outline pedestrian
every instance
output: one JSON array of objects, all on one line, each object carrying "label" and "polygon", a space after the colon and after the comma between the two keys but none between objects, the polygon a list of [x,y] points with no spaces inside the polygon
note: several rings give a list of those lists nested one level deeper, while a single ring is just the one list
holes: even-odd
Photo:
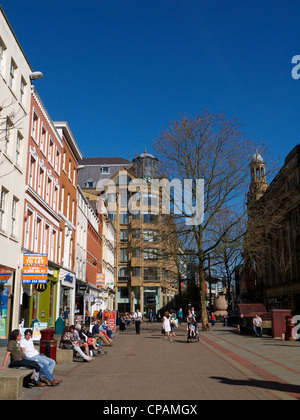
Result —
[{"label": "pedestrian", "polygon": [[260,336],[261,338],[262,336],[263,331],[262,324],[262,320],[259,316],[257,312],[255,315],[255,318],[253,318],[253,329],[256,337]]},{"label": "pedestrian", "polygon": [[103,316],[103,313],[101,308],[100,310],[97,314],[97,319],[102,320]]},{"label": "pedestrian", "polygon": [[136,330],[136,335],[140,335],[140,325],[142,321],[142,315],[139,309],[140,308],[137,308],[135,313],[134,314],[134,319]]},{"label": "pedestrian", "polygon": [[34,381],[34,384],[39,387],[43,387],[47,385],[40,381],[41,376],[40,372],[41,370],[40,366],[36,361],[28,359],[20,348],[18,344],[21,338],[21,333],[19,329],[16,329],[11,332],[9,339],[9,342],[8,342],[6,355],[5,355],[2,367],[0,367],[0,370],[5,370],[8,359],[10,356],[10,361],[9,368],[18,368],[22,367],[26,369],[33,369],[37,374],[37,375]]},{"label": "pedestrian", "polygon": [[56,364],[54,360],[38,352],[33,343],[32,336],[32,329],[26,329],[24,333],[24,337],[20,341],[20,348],[24,353],[26,358],[34,361],[38,363],[41,369],[41,380],[51,386],[55,386],[60,384],[63,381],[61,380],[54,379],[53,374],[52,376]]},{"label": "pedestrian", "polygon": [[164,331],[164,337],[166,340],[168,336],[170,342],[171,341],[173,340],[170,338],[171,328],[171,320],[170,315],[168,311],[166,311],[164,315],[162,327]]},{"label": "pedestrian", "polygon": [[153,317],[154,317],[152,309],[150,309],[149,314],[149,322],[152,323],[153,321]]},{"label": "pedestrian", "polygon": [[213,312],[211,315],[211,319],[212,327],[216,326],[215,325],[215,316]]},{"label": "pedestrian", "polygon": [[66,307],[65,311],[63,313],[63,318],[65,322],[65,325],[69,325],[69,317],[70,313],[69,311],[69,307]]},{"label": "pedestrian", "polygon": [[246,318],[245,320],[244,314],[241,314],[239,321],[238,319],[237,328],[237,334],[240,335],[241,333],[241,329],[246,327],[247,323]]},{"label": "pedestrian", "polygon": [[183,312],[181,307],[177,312],[177,314],[178,324],[181,325],[183,316]]}]

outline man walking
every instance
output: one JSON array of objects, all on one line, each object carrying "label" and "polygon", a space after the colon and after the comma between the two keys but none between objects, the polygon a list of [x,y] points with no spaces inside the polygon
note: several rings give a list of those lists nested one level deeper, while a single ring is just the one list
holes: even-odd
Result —
[{"label": "man walking", "polygon": [[136,331],[136,335],[140,335],[140,324],[142,320],[142,315],[138,308],[134,314],[134,318]]}]

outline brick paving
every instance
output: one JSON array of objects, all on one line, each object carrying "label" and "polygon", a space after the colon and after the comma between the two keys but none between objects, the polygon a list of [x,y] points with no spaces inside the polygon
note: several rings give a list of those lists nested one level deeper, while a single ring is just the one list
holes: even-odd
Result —
[{"label": "brick paving", "polygon": [[[200,343],[186,343],[186,325],[180,325],[172,342],[166,341],[160,333],[161,324],[156,323],[150,324],[146,322],[142,324],[141,335],[136,336],[133,325],[124,332],[117,332],[113,347],[108,348],[108,356],[95,358],[90,364],[80,360],[68,365],[56,365],[54,377],[63,378],[63,383],[57,387],[34,388],[24,389],[21,400],[72,400],[129,401],[169,401],[234,400],[300,400],[300,371],[299,342],[283,342],[267,337],[261,338],[238,336],[233,328],[216,325],[212,331],[199,333]],[[1,347],[0,351],[1,363],[5,350]]]}]

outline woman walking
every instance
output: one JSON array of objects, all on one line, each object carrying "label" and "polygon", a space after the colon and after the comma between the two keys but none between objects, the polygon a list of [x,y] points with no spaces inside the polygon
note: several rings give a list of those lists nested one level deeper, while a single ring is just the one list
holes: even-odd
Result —
[{"label": "woman walking", "polygon": [[172,340],[170,337],[171,328],[170,319],[170,315],[168,311],[166,311],[163,320],[163,324],[162,326],[164,330],[164,334],[165,340],[168,336],[169,337],[169,341],[173,341]]}]

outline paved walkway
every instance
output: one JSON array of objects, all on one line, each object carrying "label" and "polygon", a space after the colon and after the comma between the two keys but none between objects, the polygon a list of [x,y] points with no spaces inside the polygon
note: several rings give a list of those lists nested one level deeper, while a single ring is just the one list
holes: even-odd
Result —
[{"label": "paved walkway", "polygon": [[[80,361],[67,365],[56,365],[54,377],[63,378],[63,383],[56,387],[34,388],[24,389],[22,400],[74,400],[126,401],[155,400],[160,401],[241,400],[300,400],[300,342],[283,342],[267,337],[261,338],[238,336],[233,328],[216,325],[212,331],[199,333],[200,343],[186,343],[186,325],[180,325],[172,342],[166,341],[160,333],[161,324],[142,323],[141,335],[137,336],[133,326],[129,327],[126,332],[117,332],[113,347],[107,349],[109,355],[95,358],[90,364]],[[5,349],[0,347],[1,365],[3,360]]]}]

